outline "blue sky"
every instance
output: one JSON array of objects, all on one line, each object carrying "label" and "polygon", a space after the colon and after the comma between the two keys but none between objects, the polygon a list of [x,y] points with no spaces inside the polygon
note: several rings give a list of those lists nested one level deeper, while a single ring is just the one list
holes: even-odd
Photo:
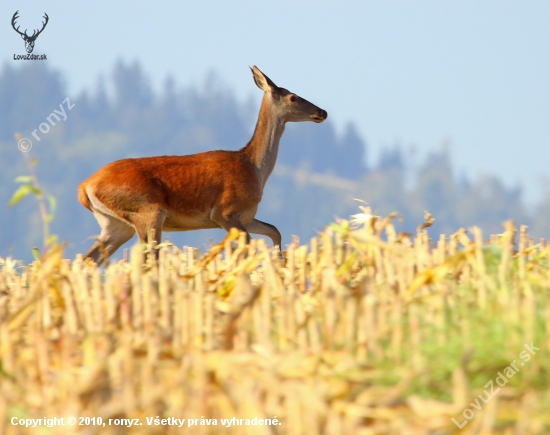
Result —
[{"label": "blue sky", "polygon": [[448,141],[455,168],[473,178],[489,173],[499,175],[508,185],[523,184],[530,201],[540,194],[541,179],[547,177],[550,158],[550,2],[546,1],[363,1],[288,0],[268,1],[202,1],[117,2],[98,0],[91,2],[58,1],[49,3],[34,1],[17,2],[4,0],[0,6],[0,62],[14,64],[13,53],[24,53],[24,44],[9,24],[13,13],[19,9],[22,29],[38,27],[44,11],[51,17],[48,27],[37,40],[35,54],[47,53],[49,65],[64,71],[70,94],[96,84],[98,74],[108,75],[116,59],[139,60],[155,86],[160,89],[166,76],[171,73],[180,87],[201,83],[208,71],[215,70],[240,99],[260,98],[247,66],[255,64],[276,82],[325,109],[340,131],[348,121],[353,121],[368,144],[370,157],[375,158],[381,147],[398,143],[407,148],[414,146],[418,151],[417,159]]}]

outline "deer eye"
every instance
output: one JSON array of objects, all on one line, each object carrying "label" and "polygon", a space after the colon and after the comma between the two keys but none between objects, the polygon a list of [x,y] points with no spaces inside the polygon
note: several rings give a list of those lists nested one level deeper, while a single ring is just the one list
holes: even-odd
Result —
[{"label": "deer eye", "polygon": [[291,97],[290,95],[290,100],[291,102],[295,102],[297,101],[297,97],[293,95]]}]

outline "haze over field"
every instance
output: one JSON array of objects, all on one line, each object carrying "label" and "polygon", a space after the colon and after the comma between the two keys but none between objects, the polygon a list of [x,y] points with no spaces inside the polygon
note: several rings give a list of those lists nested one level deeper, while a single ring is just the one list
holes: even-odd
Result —
[{"label": "haze over field", "polygon": [[[46,5],[40,2],[3,2],[0,6],[0,61],[4,63],[0,88],[2,180],[0,199],[5,203],[15,188],[12,179],[25,171],[20,154],[11,138],[15,129],[29,135],[68,95],[78,104],[73,112],[34,148],[45,183],[58,197],[60,209],[56,218],[59,232],[78,250],[89,245],[85,238],[99,231],[90,215],[76,203],[75,188],[81,180],[114,158],[171,153],[185,153],[217,148],[236,149],[244,145],[251,135],[261,96],[252,82],[248,66],[255,63],[278,84],[288,88],[329,111],[329,123],[321,126],[292,125],[283,138],[278,171],[269,182],[260,211],[284,232],[287,244],[291,233],[309,237],[336,216],[355,212],[354,195],[365,199],[379,212],[404,211],[407,226],[414,228],[427,208],[437,217],[438,230],[453,231],[459,226],[477,224],[498,231],[501,220],[511,217],[533,225],[533,235],[547,235],[548,188],[542,187],[550,154],[550,28],[550,3],[489,2],[463,1],[417,2],[413,5],[394,2],[337,3],[325,1],[245,2],[234,4],[212,1],[139,5],[131,7],[99,1],[84,9],[68,0]],[[30,201],[19,210],[2,211],[0,221],[15,230],[0,234],[0,255],[5,254],[7,244],[36,243],[38,233],[29,231],[36,207]],[[50,18],[47,27],[36,41],[35,54],[47,53],[48,61],[14,61],[12,55],[25,53],[24,43],[9,23],[17,9],[21,28],[37,29],[45,11]],[[209,237],[184,236],[184,242],[202,244]]]},{"label": "haze over field", "polygon": [[[38,158],[37,172],[44,188],[57,198],[58,204],[53,229],[68,245],[67,255],[86,251],[99,228],[90,212],[78,203],[76,189],[81,182],[105,164],[120,158],[154,155],[186,154],[223,148],[235,150],[244,146],[251,136],[256,118],[256,103],[238,101],[228,86],[216,75],[208,75],[200,86],[179,90],[176,82],[170,78],[162,92],[153,92],[141,64],[118,61],[114,66],[108,84],[114,88],[114,96],[110,99],[102,86],[68,98],[61,73],[48,68],[46,63],[26,63],[20,70],[6,65],[0,74],[0,115],[4,121],[0,126],[0,203],[7,204],[16,186],[15,177],[27,173],[23,156],[12,136],[15,130],[34,142],[31,153]],[[409,162],[409,153],[398,147],[386,147],[374,164],[364,164],[369,149],[352,122],[340,134],[330,119],[322,124],[305,123],[289,124],[282,139],[277,166],[267,184],[257,218],[277,225],[283,235],[283,246],[289,243],[293,234],[307,240],[336,218],[356,213],[358,204],[353,198],[365,199],[377,214],[385,215],[395,211],[403,212],[405,219],[400,229],[412,232],[423,220],[426,209],[435,216],[436,222],[431,231],[435,238],[441,232],[449,234],[461,227],[478,225],[489,233],[501,232],[503,221],[510,218],[531,225],[530,233],[537,238],[550,233],[548,198],[534,207],[525,206],[521,190],[508,188],[498,177],[488,176],[475,180],[459,176],[446,148],[431,153],[414,168]],[[0,215],[0,256],[11,252],[20,258],[29,258],[31,245],[40,245],[41,225],[35,201],[29,198]],[[209,239],[220,240],[224,231],[201,231],[185,233],[165,233],[174,243],[205,247]],[[257,92],[256,101],[261,99],[261,91]]]},{"label": "haze over field", "polygon": [[36,53],[48,53],[48,63],[65,71],[68,89],[72,94],[96,84],[98,74],[108,75],[112,64],[121,56],[128,61],[138,59],[151,77],[155,89],[160,90],[167,74],[172,74],[184,86],[201,83],[208,70],[216,70],[241,99],[253,95],[246,66],[255,64],[285,85],[326,107],[339,132],[352,120],[376,156],[384,145],[398,144],[415,147],[422,156],[448,140],[452,158],[458,169],[474,177],[484,173],[500,175],[510,187],[521,182],[529,199],[540,198],[540,176],[545,174],[550,154],[550,3],[543,1],[424,1],[409,3],[394,1],[335,2],[311,0],[267,2],[245,0],[237,2],[204,1],[125,4],[100,0],[84,8],[75,2],[61,1],[53,3],[4,1],[0,6],[0,15],[4,24],[0,26],[0,61],[13,62],[13,54],[23,52],[23,43],[8,23],[15,10],[20,10],[20,24],[31,29],[38,26],[44,11],[51,17],[47,29],[38,39]]}]

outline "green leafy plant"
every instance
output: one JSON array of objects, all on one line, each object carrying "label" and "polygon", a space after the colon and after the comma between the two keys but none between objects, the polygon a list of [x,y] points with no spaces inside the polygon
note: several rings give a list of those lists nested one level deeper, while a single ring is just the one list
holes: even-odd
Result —
[{"label": "green leafy plant", "polygon": [[[43,229],[43,241],[44,245],[43,250],[47,251],[47,247],[57,243],[57,236],[50,233],[50,223],[53,219],[57,203],[55,197],[44,192],[39,183],[36,173],[35,168],[38,161],[36,157],[31,159],[27,153],[24,153],[26,163],[29,170],[29,175],[17,176],[14,181],[21,184],[13,194],[7,206],[12,207],[16,205],[26,197],[30,195],[34,195],[38,202]],[[16,133],[15,137],[18,142],[22,139],[21,134]],[[33,254],[36,258],[36,249],[33,249]]]}]

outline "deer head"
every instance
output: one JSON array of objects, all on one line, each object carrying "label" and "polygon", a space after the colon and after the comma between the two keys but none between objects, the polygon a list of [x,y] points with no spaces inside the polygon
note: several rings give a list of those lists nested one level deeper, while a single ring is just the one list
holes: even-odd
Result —
[{"label": "deer head", "polygon": [[323,110],[301,97],[291,92],[284,88],[278,86],[255,66],[251,68],[254,80],[257,86],[266,93],[269,99],[269,105],[274,116],[279,118],[286,122],[295,122],[312,121],[318,123],[323,122],[327,117],[327,113]]},{"label": "deer head", "polygon": [[35,41],[39,34],[43,31],[47,24],[49,19],[47,14],[44,15],[45,20],[42,24],[42,29],[38,30],[34,30],[31,36],[27,35],[27,31],[23,32],[19,31],[19,25],[16,29],[16,21],[19,17],[18,15],[18,11],[12,16],[12,26],[16,32],[20,34],[22,38],[25,42],[25,46],[27,53],[31,54],[34,48]]}]

